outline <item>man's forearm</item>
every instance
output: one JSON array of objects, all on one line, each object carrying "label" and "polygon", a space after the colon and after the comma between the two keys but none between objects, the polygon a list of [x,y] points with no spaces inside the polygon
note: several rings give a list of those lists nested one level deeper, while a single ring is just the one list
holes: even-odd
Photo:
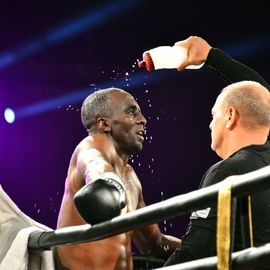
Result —
[{"label": "man's forearm", "polygon": [[270,87],[268,83],[265,81],[261,75],[251,68],[239,62],[227,55],[222,51],[221,50],[216,48],[212,48],[209,53],[207,59],[206,64],[211,68],[218,72],[224,79],[230,83],[233,83],[245,80],[250,80],[258,82],[265,86],[270,92]]}]

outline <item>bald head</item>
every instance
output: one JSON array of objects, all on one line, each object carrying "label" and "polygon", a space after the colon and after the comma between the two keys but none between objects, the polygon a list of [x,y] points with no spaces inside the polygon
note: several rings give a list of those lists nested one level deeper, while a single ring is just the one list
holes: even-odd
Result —
[{"label": "bald head", "polygon": [[83,103],[81,109],[81,116],[82,122],[84,126],[87,130],[89,132],[95,131],[96,121],[97,123],[98,118],[103,117],[108,117],[113,114],[113,109],[111,105],[112,92],[113,93],[128,93],[123,90],[118,88],[108,88],[106,89],[100,90],[93,93],[86,98]]},{"label": "bald head", "polygon": [[229,107],[234,107],[238,114],[242,125],[246,130],[262,127],[266,127],[270,128],[270,94],[268,90],[263,86],[257,82],[249,81],[242,81],[230,85],[226,87],[222,90],[221,96],[223,96],[222,103],[222,108],[226,109]]}]

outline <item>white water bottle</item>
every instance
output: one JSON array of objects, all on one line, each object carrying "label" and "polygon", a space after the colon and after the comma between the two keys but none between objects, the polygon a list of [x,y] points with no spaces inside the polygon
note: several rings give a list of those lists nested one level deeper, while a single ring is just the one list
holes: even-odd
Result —
[{"label": "white water bottle", "polygon": [[[142,61],[138,61],[138,65],[140,68],[145,66],[148,71],[151,71],[159,69],[175,69],[182,64],[185,60],[187,56],[187,51],[185,47],[181,46],[177,45],[179,46],[160,46],[152,49],[143,53],[143,59]],[[204,63],[203,63],[199,65],[192,65],[185,67],[188,69],[198,69],[202,67]]]}]

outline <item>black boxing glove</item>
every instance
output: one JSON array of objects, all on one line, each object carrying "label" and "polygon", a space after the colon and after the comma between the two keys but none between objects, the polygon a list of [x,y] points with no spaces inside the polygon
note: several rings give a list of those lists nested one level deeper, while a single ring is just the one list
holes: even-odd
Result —
[{"label": "black boxing glove", "polygon": [[[74,202],[77,210],[82,218],[88,223],[92,225],[111,219],[119,215],[121,211],[126,205],[126,198],[124,189],[119,180],[120,179],[116,174],[112,173],[106,173],[98,179],[94,181],[90,182],[83,187],[75,194],[74,198]],[[106,177],[110,176],[110,178]]]}]

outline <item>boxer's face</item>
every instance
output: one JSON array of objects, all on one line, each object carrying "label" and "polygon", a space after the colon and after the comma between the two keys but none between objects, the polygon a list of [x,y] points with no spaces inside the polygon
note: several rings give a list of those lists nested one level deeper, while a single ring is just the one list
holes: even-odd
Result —
[{"label": "boxer's face", "polygon": [[130,155],[142,150],[142,146],[144,139],[144,127],[147,121],[141,112],[139,105],[131,95],[125,92],[112,92],[111,95],[113,113],[111,117],[111,134],[113,139],[116,144],[116,148],[122,152]]}]

